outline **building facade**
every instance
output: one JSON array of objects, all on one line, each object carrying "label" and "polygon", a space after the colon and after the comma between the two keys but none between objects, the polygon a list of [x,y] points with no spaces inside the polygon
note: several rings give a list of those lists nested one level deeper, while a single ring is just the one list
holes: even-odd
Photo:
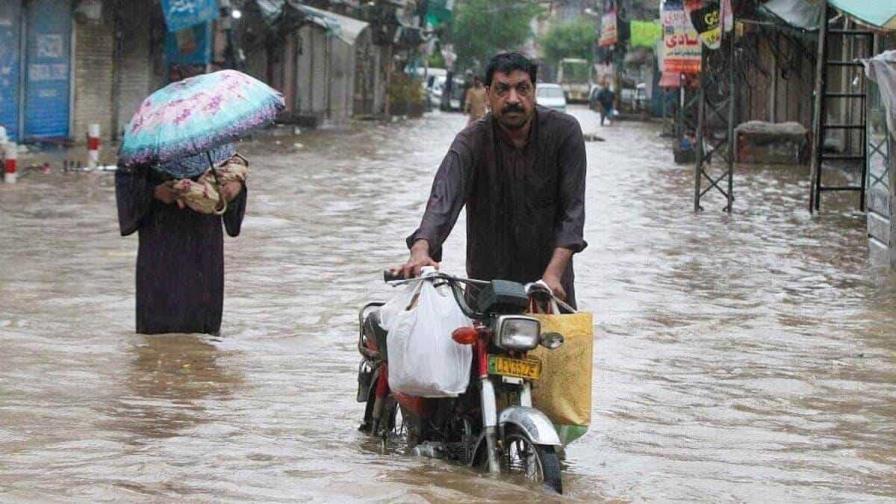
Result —
[{"label": "building facade", "polygon": [[[282,119],[311,118],[311,123],[343,123],[355,115],[382,115],[388,112],[387,87],[397,49],[412,47],[416,38],[407,35],[420,27],[403,25],[398,17],[417,8],[414,1],[380,0],[376,2],[269,0],[241,0],[228,2],[232,9],[240,9],[244,15],[230,17],[231,9],[222,9],[223,17],[169,33],[161,0],[3,0],[0,4],[0,124],[12,141],[20,143],[84,143],[89,124],[99,124],[104,140],[117,140],[144,97],[173,79],[188,73],[205,72],[227,67],[244,70],[284,93],[287,109]],[[293,10],[290,26],[254,20],[250,14],[262,10],[259,6]]]},{"label": "building facade", "polygon": [[128,2],[110,0],[5,0],[0,6],[0,121],[12,141],[62,143],[84,141],[89,124],[99,124],[104,138],[116,138],[143,98],[165,81],[159,42],[165,31],[157,1],[148,0]]},{"label": "building facade", "polygon": [[245,68],[248,73],[266,82],[283,93],[287,106],[280,120],[305,125],[342,125],[354,116],[383,116],[389,113],[387,90],[391,73],[402,66],[393,62],[399,51],[412,49],[423,40],[419,35],[419,18],[407,15],[417,10],[417,3],[395,0],[371,2],[359,5],[349,2],[302,2],[287,0],[282,2],[249,2],[238,30],[238,41],[246,56]]}]

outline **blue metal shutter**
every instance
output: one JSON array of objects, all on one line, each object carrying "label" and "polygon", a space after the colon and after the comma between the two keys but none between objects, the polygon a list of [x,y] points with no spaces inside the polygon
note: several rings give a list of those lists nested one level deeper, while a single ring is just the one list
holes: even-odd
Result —
[{"label": "blue metal shutter", "polygon": [[69,0],[32,0],[27,3],[26,21],[27,31],[25,103],[24,139],[69,137],[71,29],[71,9]]},{"label": "blue metal shutter", "polygon": [[8,0],[0,2],[0,125],[5,128],[9,137],[13,140],[18,140],[20,81],[20,71],[21,5],[19,0]]}]

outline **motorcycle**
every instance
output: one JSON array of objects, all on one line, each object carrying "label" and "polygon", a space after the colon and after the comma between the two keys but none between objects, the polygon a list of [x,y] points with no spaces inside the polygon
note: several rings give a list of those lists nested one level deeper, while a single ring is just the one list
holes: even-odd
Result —
[{"label": "motorcycle", "polygon": [[540,345],[552,350],[563,345],[563,336],[557,333],[541,334],[539,320],[524,314],[532,302],[542,303],[554,300],[550,290],[542,284],[522,284],[505,280],[483,281],[456,277],[432,270],[421,279],[406,280],[395,278],[387,271],[384,278],[388,283],[400,284],[412,281],[429,281],[449,285],[461,310],[473,321],[473,326],[456,328],[449,336],[457,343],[472,346],[472,375],[466,392],[451,398],[422,398],[391,391],[388,382],[387,332],[381,325],[379,308],[385,303],[369,303],[360,310],[358,349],[362,356],[359,368],[357,401],[366,405],[360,430],[385,440],[402,436],[414,453],[448,459],[497,473],[518,474],[562,494],[561,469],[558,452],[563,449],[560,437],[548,417],[532,405],[531,384],[541,376],[541,361],[526,354]]}]

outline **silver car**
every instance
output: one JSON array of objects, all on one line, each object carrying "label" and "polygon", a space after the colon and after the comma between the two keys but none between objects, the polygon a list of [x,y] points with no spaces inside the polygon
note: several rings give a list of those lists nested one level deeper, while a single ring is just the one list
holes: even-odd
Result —
[{"label": "silver car", "polygon": [[537,104],[563,112],[567,111],[567,101],[563,90],[560,85],[552,83],[539,83],[536,88],[536,100]]}]

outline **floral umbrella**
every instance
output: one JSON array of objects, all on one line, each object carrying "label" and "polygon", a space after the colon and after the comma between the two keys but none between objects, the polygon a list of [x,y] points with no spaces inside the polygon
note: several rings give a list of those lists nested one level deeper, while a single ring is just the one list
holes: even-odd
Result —
[{"label": "floral umbrella", "polygon": [[158,90],[145,99],[127,126],[119,152],[119,163],[125,166],[149,164],[176,177],[191,177],[200,174],[209,168],[209,164],[176,162],[182,159],[208,157],[210,163],[218,163],[222,154],[231,150],[227,145],[253,129],[269,124],[284,107],[284,102],[281,94],[260,81],[235,70],[224,70],[212,73],[200,75],[170,84]]}]

